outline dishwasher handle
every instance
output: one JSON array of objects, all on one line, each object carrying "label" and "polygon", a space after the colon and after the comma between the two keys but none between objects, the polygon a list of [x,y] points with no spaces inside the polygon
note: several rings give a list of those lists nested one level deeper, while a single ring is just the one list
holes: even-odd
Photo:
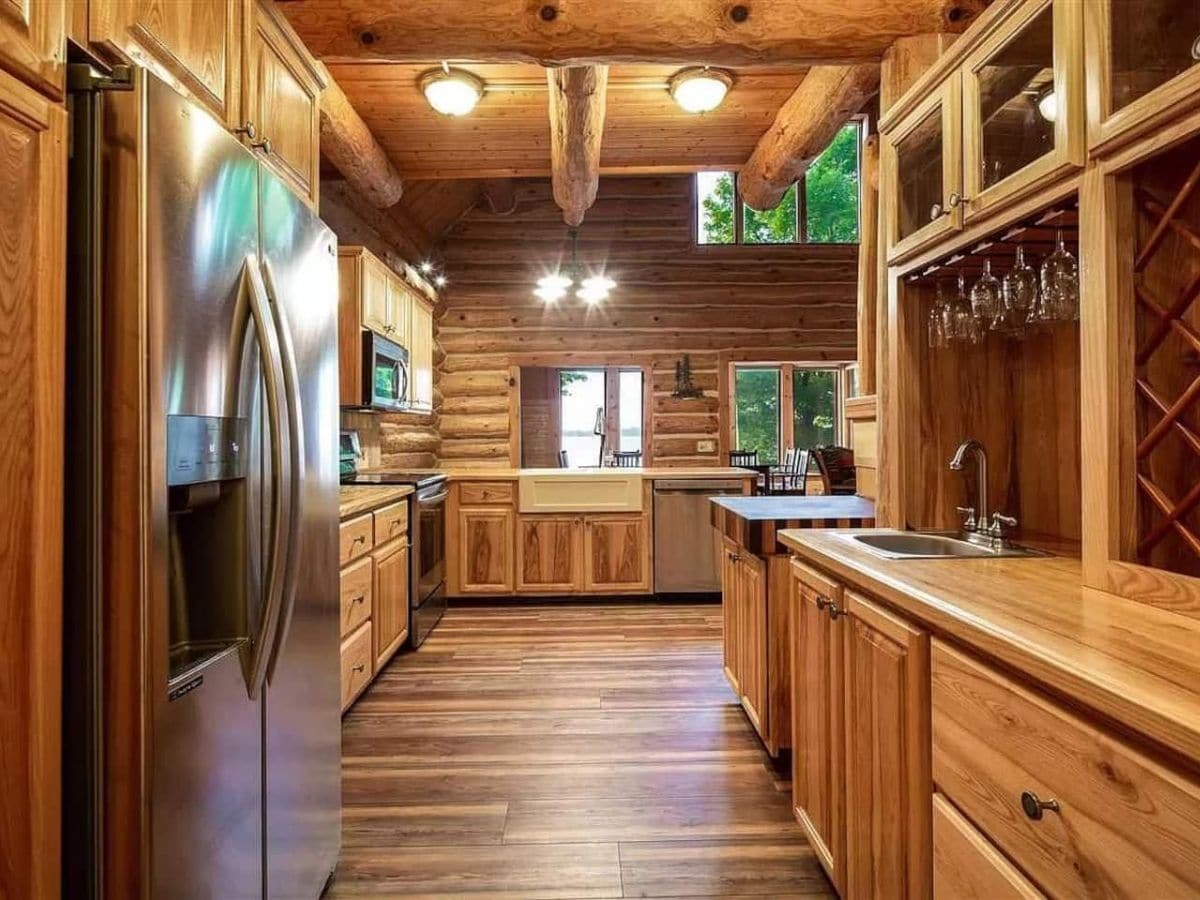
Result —
[{"label": "dishwasher handle", "polygon": [[655,494],[666,493],[712,494],[739,494],[743,493],[741,480],[712,480],[677,479],[673,480],[655,480],[653,485]]}]

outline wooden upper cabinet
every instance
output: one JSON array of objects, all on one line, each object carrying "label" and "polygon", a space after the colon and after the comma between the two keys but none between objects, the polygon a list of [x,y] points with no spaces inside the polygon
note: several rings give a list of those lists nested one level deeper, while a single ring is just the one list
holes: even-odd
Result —
[{"label": "wooden upper cabinet", "polygon": [[513,546],[514,542],[515,512],[511,509],[491,507],[487,508],[460,508],[458,516],[459,592],[467,593],[500,595],[512,593],[514,588]]},{"label": "wooden upper cabinet", "polygon": [[1084,161],[1083,57],[1082,6],[1077,0],[1028,0],[1016,6],[965,60],[962,67],[964,223],[969,224],[1005,204],[1021,199]]},{"label": "wooden upper cabinet", "polygon": [[289,25],[270,3],[259,2],[254,5],[248,17],[251,23],[245,48],[244,119],[254,125],[254,135],[245,134],[244,139],[255,148],[280,176],[314,207],[317,203],[319,186],[319,103],[324,81],[314,61]]},{"label": "wooden upper cabinet", "polygon": [[649,537],[646,520],[642,515],[626,516],[590,516],[584,518],[584,590],[589,592],[644,593],[650,591]]},{"label": "wooden upper cabinet", "polygon": [[962,225],[961,78],[954,72],[888,132],[882,144],[884,181],[891,191],[880,213],[884,216],[889,262],[902,259],[936,242]]},{"label": "wooden upper cabinet", "polygon": [[1194,45],[1200,35],[1200,5],[1194,0],[1090,0],[1082,5],[1088,39],[1086,65],[1088,139],[1093,152],[1102,152],[1144,135],[1169,122],[1178,120],[1186,110],[1200,106],[1200,58]]},{"label": "wooden upper cabinet", "polygon": [[65,63],[65,38],[67,23],[67,0],[0,0],[0,67],[54,99],[62,98],[64,91]]},{"label": "wooden upper cabinet", "polygon": [[573,593],[582,589],[582,519],[574,517],[548,516],[520,516],[516,539],[516,587],[519,592],[554,593]]},{"label": "wooden upper cabinet", "polygon": [[[241,125],[241,70],[246,16],[254,14],[247,0],[89,0],[89,39],[94,44],[109,44],[138,63],[147,66],[204,105],[230,128]],[[10,4],[16,0],[0,0]]]},{"label": "wooden upper cabinet", "polygon": [[846,895],[855,898],[924,898],[930,894],[932,860],[930,810],[931,799],[929,701],[929,637],[926,632],[862,596],[846,590],[845,652],[844,663],[846,719],[845,805],[846,817]]},{"label": "wooden upper cabinet", "polygon": [[65,270],[65,188],[67,153],[65,108],[0,70],[0,278],[0,327],[5,349],[0,362],[4,388],[0,393],[0,414],[6,426],[0,445],[0,496],[5,524],[0,536],[4,575],[0,588],[0,705],[4,723],[0,746],[0,897],[47,898],[59,896],[60,746],[62,645],[63,373]]},{"label": "wooden upper cabinet", "polygon": [[362,327],[390,337],[394,329],[389,311],[389,286],[392,279],[392,273],[383,263],[364,251],[360,256],[359,283]]},{"label": "wooden upper cabinet", "polygon": [[433,310],[423,298],[414,296],[411,302],[411,313],[409,329],[410,371],[410,385],[411,401],[414,408],[423,411],[433,411],[433,360],[434,338]]},{"label": "wooden upper cabinet", "polygon": [[[844,618],[841,614],[842,586],[827,581],[800,564],[792,563],[792,702],[793,806],[795,815],[830,879],[844,897],[846,849],[844,777],[845,761],[843,642]],[[831,608],[840,611],[836,619],[830,614]]]},{"label": "wooden upper cabinet", "polygon": [[[412,324],[413,290],[400,278],[388,269],[386,317],[386,331],[389,338],[410,351],[410,371],[412,363],[410,338]],[[410,399],[411,397],[411,377],[410,379]]]}]

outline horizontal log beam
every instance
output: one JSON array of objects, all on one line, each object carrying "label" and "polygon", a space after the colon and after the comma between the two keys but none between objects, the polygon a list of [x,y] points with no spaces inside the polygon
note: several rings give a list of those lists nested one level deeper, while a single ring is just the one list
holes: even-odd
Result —
[{"label": "horizontal log beam", "polygon": [[789,187],[798,180],[835,137],[838,131],[879,89],[880,69],[875,63],[853,66],[824,66],[811,69],[791,96],[779,110],[771,127],[762,137],[737,179],[742,198],[751,208],[762,211],[776,208]]},{"label": "horizontal log beam", "polygon": [[320,148],[322,153],[357,191],[378,209],[386,209],[396,204],[403,194],[404,186],[400,175],[368,127],[351,104],[334,78],[322,67],[327,84],[320,98]]},{"label": "horizontal log beam", "polygon": [[563,212],[564,221],[571,227],[580,225],[586,212],[595,202],[599,184],[599,163],[605,116],[608,66],[576,66],[567,68],[547,70],[552,180],[554,199]]},{"label": "horizontal log beam", "polygon": [[734,4],[724,0],[608,0],[601,2],[494,0],[490,3],[413,0],[403,3],[382,3],[377,0],[294,0],[279,5],[311,52],[325,59],[421,62],[442,59],[531,62],[547,66],[625,63],[705,64],[723,66],[767,64],[825,64],[877,60],[895,38],[940,31],[961,32],[986,4],[985,0],[750,0]]}]

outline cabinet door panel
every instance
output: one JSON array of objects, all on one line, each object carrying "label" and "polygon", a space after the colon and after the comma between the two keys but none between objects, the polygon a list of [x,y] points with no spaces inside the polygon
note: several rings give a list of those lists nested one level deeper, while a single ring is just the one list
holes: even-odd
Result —
[{"label": "cabinet door panel", "polygon": [[410,332],[413,302],[410,290],[395,274],[389,272],[387,296],[387,330],[390,338],[410,350],[410,368],[412,361],[410,338]]},{"label": "cabinet door panel", "polygon": [[507,594],[513,592],[514,582],[513,560],[514,512],[508,509],[459,509],[459,532],[461,545],[460,570],[460,590],[464,593],[493,594]]},{"label": "cabinet door panel", "polygon": [[736,544],[726,540],[723,547],[722,558],[722,601],[723,623],[723,666],[726,677],[737,696],[741,697],[737,656],[739,646],[738,635],[738,556],[739,550]]},{"label": "cabinet door panel", "polygon": [[839,890],[844,884],[845,838],[844,829],[844,707],[841,632],[842,621],[832,621],[827,611],[817,606],[819,595],[798,579],[794,579],[793,588],[793,798],[794,812],[827,874]]},{"label": "cabinet door panel", "polygon": [[253,27],[246,51],[248,59],[246,74],[247,118],[255,124],[258,140],[270,142],[260,147],[268,163],[302,196],[312,205],[316,205],[319,182],[319,109],[320,81],[307,58],[307,52],[273,10],[260,4],[254,4]]},{"label": "cabinet door panel", "polygon": [[360,298],[362,309],[362,321],[363,327],[391,337],[388,312],[390,272],[375,258],[364,253],[360,260]]},{"label": "cabinet door panel", "polygon": [[847,590],[844,598],[849,619],[845,621],[846,737],[846,886],[849,897],[923,898],[929,894],[931,877],[930,800],[931,796],[929,716],[929,639],[926,633],[862,597]]},{"label": "cabinet door panel", "polygon": [[89,37],[92,42],[111,42],[141,64],[148,65],[189,93],[229,126],[240,124],[240,77],[243,18],[249,12],[246,0],[90,0]]},{"label": "cabinet door panel", "polygon": [[409,331],[410,361],[412,376],[412,399],[414,407],[424,410],[432,410],[433,402],[433,318],[432,311],[425,303],[415,300],[412,303],[412,312]]},{"label": "cabinet door panel", "polygon": [[585,590],[592,592],[645,592],[649,590],[648,540],[645,520],[641,515],[626,517],[585,518]]},{"label": "cabinet door panel", "polygon": [[740,563],[741,609],[741,669],[740,682],[743,706],[759,734],[765,738],[767,726],[767,639],[765,567],[761,560],[746,554]]},{"label": "cabinet door panel", "polygon": [[375,580],[373,620],[375,663],[376,672],[387,662],[407,637],[409,621],[409,548],[402,545],[397,551],[375,557]]},{"label": "cabinet door panel", "polygon": [[64,79],[66,12],[66,0],[0,0],[0,67],[55,99],[63,95]]},{"label": "cabinet door panel", "polygon": [[521,517],[518,528],[517,547],[517,589],[521,591],[572,593],[581,589],[581,559],[582,521],[575,517]]}]

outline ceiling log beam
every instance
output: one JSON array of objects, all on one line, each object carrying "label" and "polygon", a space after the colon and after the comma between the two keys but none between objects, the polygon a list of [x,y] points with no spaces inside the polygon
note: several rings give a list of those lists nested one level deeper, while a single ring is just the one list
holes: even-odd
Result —
[{"label": "ceiling log beam", "polygon": [[327,85],[320,98],[320,150],[351,185],[376,208],[386,209],[395,205],[401,198],[404,188],[401,176],[366,124],[328,71],[322,66]]},{"label": "ceiling log beam", "polygon": [[580,225],[586,212],[595,201],[599,184],[599,162],[605,115],[608,66],[573,66],[568,68],[548,69],[551,167],[554,200],[563,211],[564,222],[573,227]]},{"label": "ceiling log beam", "polygon": [[790,186],[798,180],[835,137],[838,131],[879,89],[880,69],[879,64],[861,64],[853,66],[825,66],[812,68],[779,111],[772,126],[763,136],[739,175],[738,183],[742,198],[751,208],[761,211],[775,209]]},{"label": "ceiling log beam", "polygon": [[986,0],[750,0],[734,3],[723,0],[606,0],[602,3],[561,0],[496,0],[486,3],[421,0],[388,4],[373,0],[292,0],[279,5],[307,47],[319,58],[349,60],[421,61],[443,59],[526,62],[556,66],[633,62],[730,66],[765,64],[842,64],[877,59],[898,37],[933,32],[961,32],[986,5]]}]

